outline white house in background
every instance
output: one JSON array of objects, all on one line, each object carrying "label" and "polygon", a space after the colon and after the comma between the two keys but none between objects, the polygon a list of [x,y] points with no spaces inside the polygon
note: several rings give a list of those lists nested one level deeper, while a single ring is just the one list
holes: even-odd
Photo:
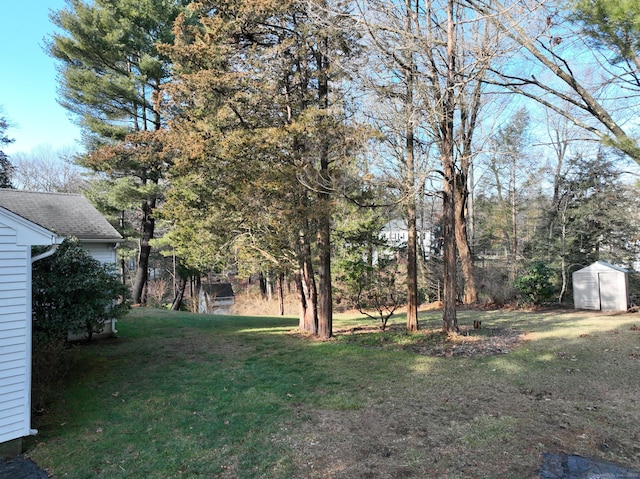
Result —
[{"label": "white house in background", "polygon": [[604,261],[598,261],[588,266],[572,273],[574,304],[575,309],[583,309],[609,311],[627,311],[629,302],[628,285],[628,271]]},{"label": "white house in background", "polygon": [[[44,227],[34,223],[0,206],[0,443],[5,443],[36,433],[31,428],[31,347],[32,319],[31,266],[33,262],[55,253],[55,245],[60,244],[64,238]],[[36,257],[32,257],[31,248],[37,246],[51,246],[46,252]]]},{"label": "white house in background", "polygon": [[[106,219],[84,196],[77,194],[31,192],[19,190],[0,188],[0,206],[13,213],[63,238],[73,237],[77,238],[84,249],[94,258],[104,264],[117,264],[117,247],[123,239],[119,233]],[[116,333],[115,320],[105,325],[102,336]],[[74,336],[68,339],[81,339],[82,335]]]},{"label": "white house in background", "polygon": [[[408,239],[408,228],[405,220],[398,219],[394,219],[385,224],[380,233],[380,237],[391,247],[401,247],[406,246]],[[422,232],[418,226],[418,241],[426,257],[431,253],[431,246],[432,234],[430,230],[422,230]]]}]

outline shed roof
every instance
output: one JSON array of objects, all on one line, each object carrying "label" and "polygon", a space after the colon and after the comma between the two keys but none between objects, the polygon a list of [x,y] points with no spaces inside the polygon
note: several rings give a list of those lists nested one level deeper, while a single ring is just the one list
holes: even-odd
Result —
[{"label": "shed roof", "polygon": [[626,269],[612,264],[606,261],[600,260],[586,267],[576,271],[574,273],[584,272],[586,273],[590,271],[601,271],[604,269],[611,269],[620,272],[625,273],[629,273]]},{"label": "shed roof", "polygon": [[118,232],[106,219],[84,196],[76,194],[32,192],[26,191],[0,188],[0,206],[20,216],[25,219],[61,236],[67,237],[74,236],[80,240],[91,241],[109,241],[118,242],[122,240],[122,236]]},{"label": "shed roof", "polygon": [[206,292],[211,295],[215,296],[217,298],[235,297],[232,285],[229,283],[209,283],[202,285]]}]

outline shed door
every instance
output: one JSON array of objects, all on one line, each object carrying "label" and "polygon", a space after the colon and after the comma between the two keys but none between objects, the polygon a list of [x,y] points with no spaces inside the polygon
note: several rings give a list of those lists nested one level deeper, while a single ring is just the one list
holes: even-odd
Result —
[{"label": "shed door", "polygon": [[599,278],[599,287],[600,301],[601,305],[600,309],[604,311],[614,311],[619,309],[618,295],[621,293],[618,289],[618,275],[615,273],[602,272],[598,274]]},{"label": "shed door", "polygon": [[576,292],[579,296],[579,307],[583,309],[596,310],[600,310],[601,306],[601,300],[599,290],[599,283],[598,276],[589,274],[579,274],[579,286]]}]

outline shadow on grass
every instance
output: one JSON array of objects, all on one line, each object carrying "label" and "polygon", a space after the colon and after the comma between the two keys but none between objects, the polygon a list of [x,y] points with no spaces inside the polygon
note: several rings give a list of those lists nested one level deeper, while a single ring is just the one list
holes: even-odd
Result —
[{"label": "shadow on grass", "polygon": [[[633,443],[640,414],[632,405],[640,393],[629,350],[637,345],[640,334],[628,334],[631,317],[601,317],[578,313],[570,314],[460,311],[461,325],[480,317],[484,328],[516,328],[531,332],[531,338],[512,353],[487,357],[425,357],[400,348],[352,344],[339,340],[321,342],[287,334],[297,328],[297,318],[208,316],[139,309],[118,324],[121,338],[78,347],[74,370],[66,379],[48,415],[38,419],[41,433],[29,452],[38,463],[60,477],[123,478],[127,477],[252,478],[501,477],[528,478],[538,466],[539,454],[550,449],[610,457],[638,465]],[[439,311],[421,315],[421,327],[440,327]],[[335,319],[338,328],[374,322]]]}]

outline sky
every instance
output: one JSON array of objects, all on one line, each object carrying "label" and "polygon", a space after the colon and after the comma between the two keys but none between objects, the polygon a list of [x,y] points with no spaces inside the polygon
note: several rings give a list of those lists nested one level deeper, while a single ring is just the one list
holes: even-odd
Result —
[{"label": "sky", "polygon": [[57,103],[57,94],[56,65],[54,60],[46,54],[43,48],[45,38],[54,31],[54,26],[49,19],[49,11],[64,8],[65,0],[0,0],[0,106],[2,110],[1,116],[5,117],[12,126],[6,131],[7,137],[15,139],[14,143],[3,147],[3,151],[10,156],[18,152],[27,153],[43,145],[48,145],[55,149],[68,148],[79,148],[80,131],[69,116],[66,110]]}]

